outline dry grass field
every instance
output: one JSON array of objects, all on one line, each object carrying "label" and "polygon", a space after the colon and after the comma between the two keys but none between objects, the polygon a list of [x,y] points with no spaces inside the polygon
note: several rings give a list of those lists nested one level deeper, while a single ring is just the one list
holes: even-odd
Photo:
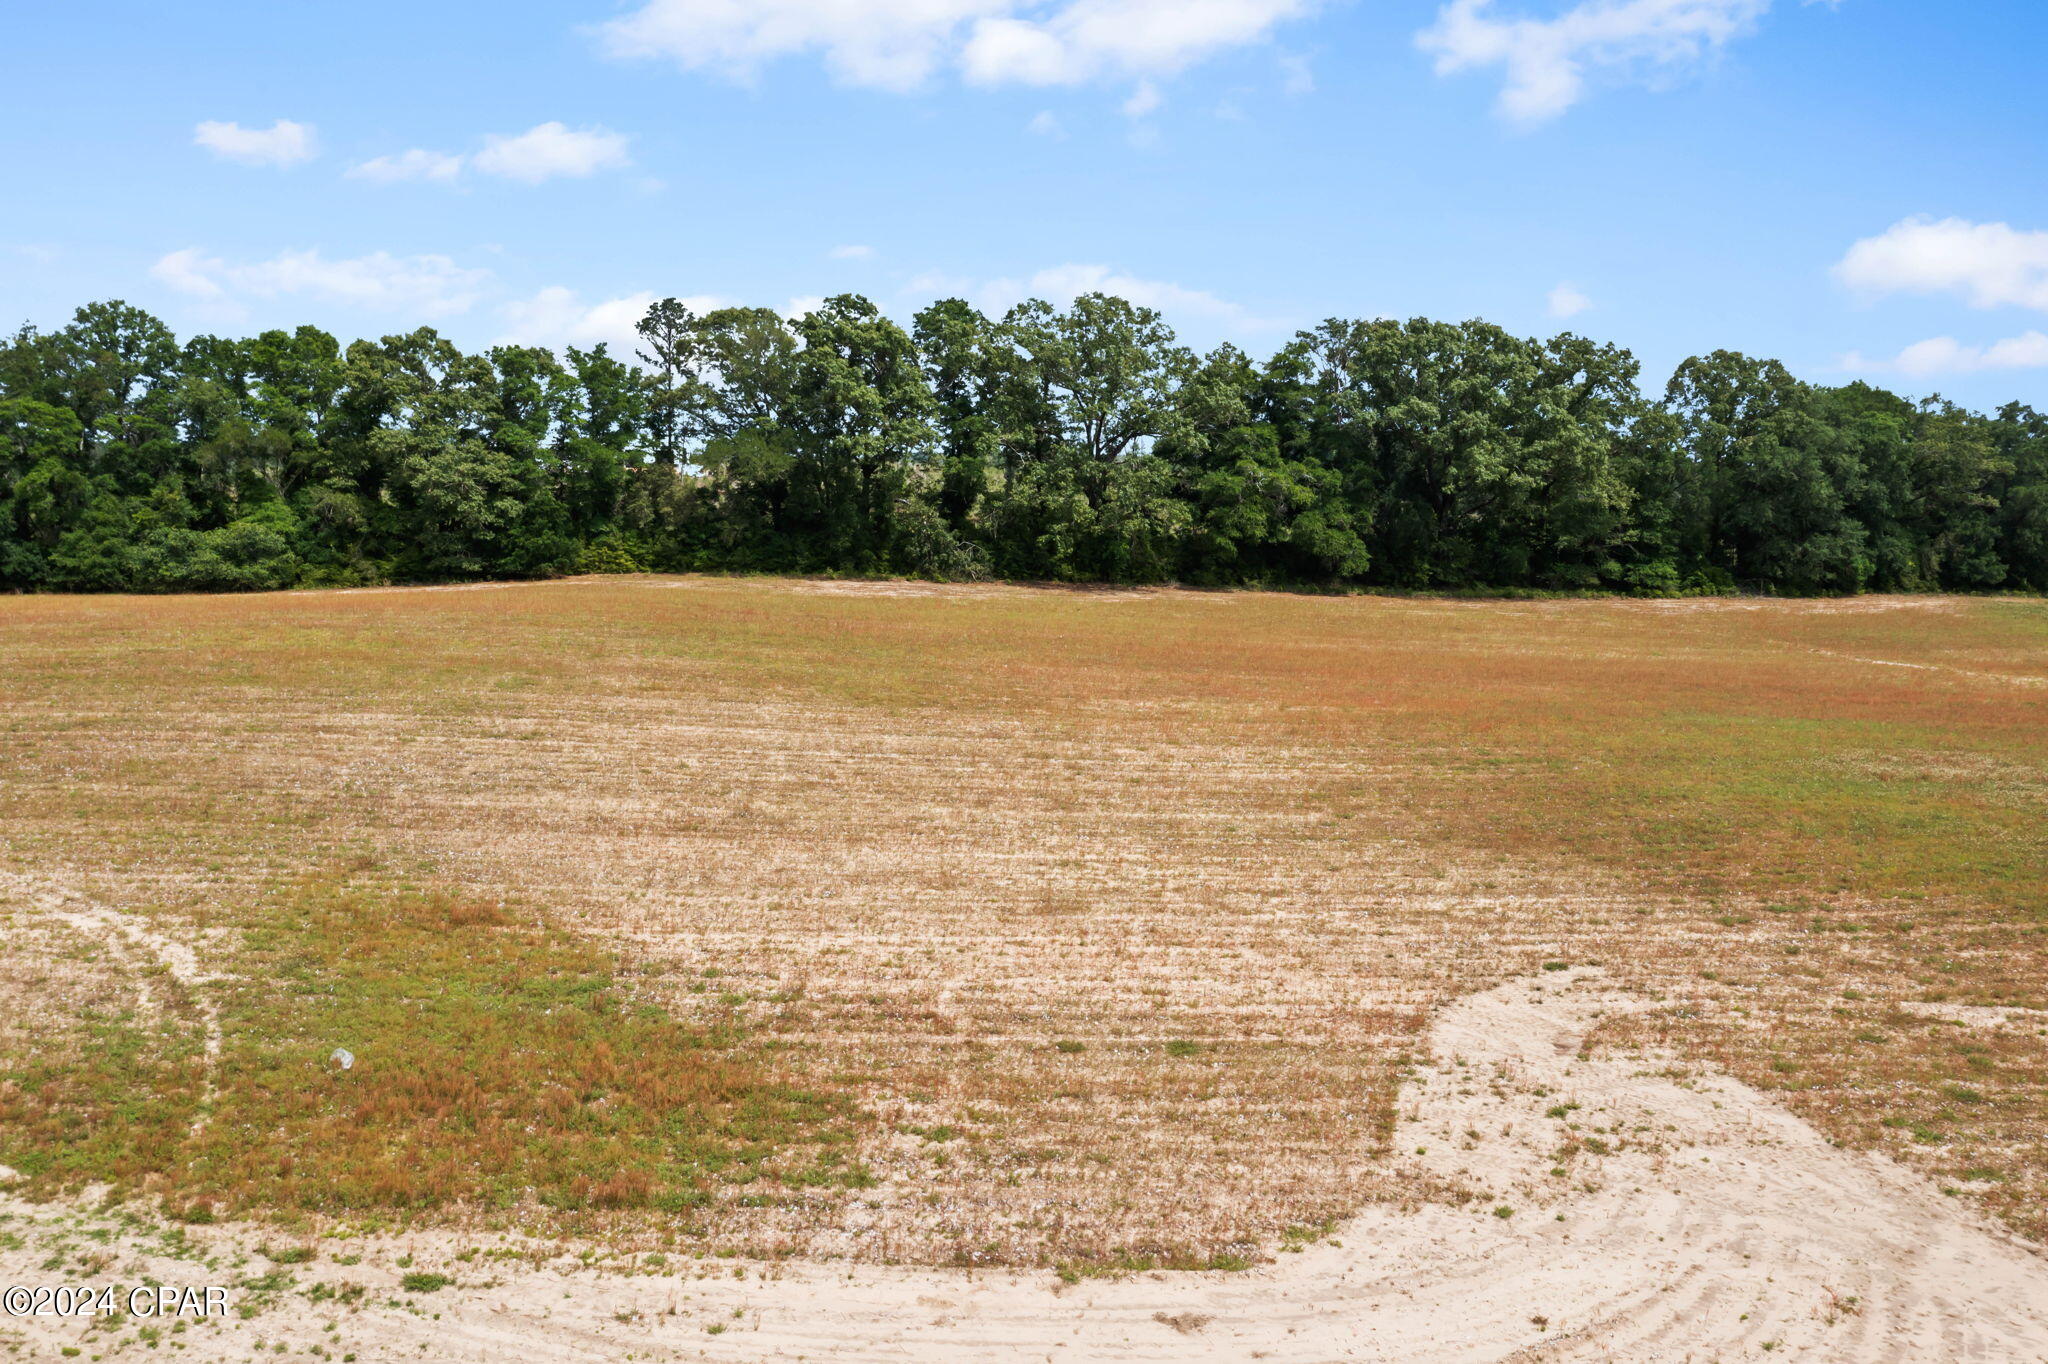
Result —
[{"label": "dry grass field", "polygon": [[[1156,1267],[1237,1269],[1309,1243],[1366,1204],[1456,1208],[1483,1195],[1394,1145],[1402,1081],[1427,1064],[1431,1010],[1514,978],[1591,965],[1647,1007],[1615,1013],[1586,1038],[1588,1054],[1645,1054],[1673,1078],[1728,1071],[1845,1147],[1880,1149],[2036,1241],[2048,1232],[2048,605],[2036,600],[1897,599],[1507,602],[640,577],[228,598],[0,598],[0,1160],[29,1199],[71,1194],[296,1234],[481,1228],[574,1236],[644,1251],[1060,1268],[1070,1279]],[[1563,1181],[1649,1136],[1553,1110]]]}]

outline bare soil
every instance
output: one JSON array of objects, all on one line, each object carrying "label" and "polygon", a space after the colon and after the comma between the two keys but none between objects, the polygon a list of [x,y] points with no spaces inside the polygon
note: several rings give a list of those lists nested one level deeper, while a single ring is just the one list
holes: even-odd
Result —
[{"label": "bare soil", "polygon": [[[545,1245],[424,1235],[321,1244],[313,1260],[278,1273],[248,1236],[193,1229],[166,1255],[159,1229],[1,1200],[0,1280],[35,1283],[51,1257],[93,1251],[107,1279],[200,1285],[269,1275],[250,1316],[192,1325],[176,1338],[192,1361],[244,1359],[253,1351],[352,1353],[358,1360],[900,1360],[1289,1360],[1469,1361],[1525,1359],[1656,1361],[1764,1356],[1855,1362],[2048,1359],[2048,1259],[1881,1157],[1840,1151],[1762,1095],[1720,1074],[1670,1075],[1668,1057],[1583,1055],[1584,1040],[1604,1016],[1646,1006],[1581,968],[1516,980],[1440,1010],[1428,1034],[1428,1056],[1403,1087],[1397,1140],[1412,1187],[1458,1189],[1464,1202],[1371,1208],[1248,1273],[1151,1273],[1069,1285],[1046,1273],[687,1261],[625,1254],[589,1263]],[[6,1323],[15,1341],[44,1358],[66,1344],[98,1354],[133,1342],[134,1330],[43,1319]],[[432,1270],[454,1283],[427,1293],[405,1291],[402,1275]]]}]

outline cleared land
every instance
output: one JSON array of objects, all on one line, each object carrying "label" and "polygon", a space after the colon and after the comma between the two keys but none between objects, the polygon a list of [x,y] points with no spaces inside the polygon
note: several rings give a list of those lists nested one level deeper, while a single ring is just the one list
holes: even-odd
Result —
[{"label": "cleared land", "polygon": [[[458,1281],[468,1246],[545,1260],[565,1234],[696,1274],[711,1256],[1059,1269],[1072,1281],[1156,1268],[1215,1268],[1253,1297],[1354,1213],[1527,1236],[1557,1211],[1648,1227],[1590,1204],[1625,1181],[1722,1198],[1684,1168],[1734,1138],[1696,1105],[1577,1096],[1523,1065],[1471,1089],[1510,1107],[1428,1142],[1447,1007],[1519,977],[1573,980],[1598,965],[1610,1008],[1567,1040],[1672,1086],[1728,1084],[1849,1150],[1882,1151],[1944,1191],[1886,1206],[1934,1245],[2001,1246],[1979,1215],[2038,1242],[2048,1221],[2048,604],[1944,599],[1528,603],[630,578],[480,588],[217,598],[0,599],[0,1149],[28,1262],[81,1190],[193,1220],[192,1245],[311,1245],[324,1265],[354,1245],[439,1247]],[[1874,1308],[1900,1342],[1954,1327],[1964,1306],[1901,1302],[1931,1271],[1902,1243],[1859,1293],[1842,1274],[1811,1285]],[[1542,1338],[1615,1312],[1559,1291]],[[1684,1345],[1742,1346],[1749,1323]]]}]

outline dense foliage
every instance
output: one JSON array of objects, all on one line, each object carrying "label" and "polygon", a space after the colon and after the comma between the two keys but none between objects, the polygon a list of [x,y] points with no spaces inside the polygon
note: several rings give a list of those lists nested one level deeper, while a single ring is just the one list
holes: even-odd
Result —
[{"label": "dense foliage", "polygon": [[1229,345],[1198,358],[1152,311],[1091,294],[1062,310],[1033,300],[994,320],[958,299],[934,303],[906,331],[858,296],[838,296],[800,319],[739,307],[697,316],[671,299],[649,310],[637,365],[605,351],[504,346],[468,356],[430,329],[344,346],[316,328],[179,342],[156,318],[120,302],[89,305],[53,333],[26,327],[0,346],[0,585],[19,590],[216,590],[641,569],[709,569],[1116,581],[1823,593],[1886,590],[2048,589],[2048,417],[2014,403],[1990,418],[1938,400],[1916,404],[1870,386],[1814,387],[1773,362],[1722,351],[1681,364],[1660,401],[1643,396],[1631,354],[1575,336],[1524,339],[1482,322],[1327,321],[1261,365]]}]

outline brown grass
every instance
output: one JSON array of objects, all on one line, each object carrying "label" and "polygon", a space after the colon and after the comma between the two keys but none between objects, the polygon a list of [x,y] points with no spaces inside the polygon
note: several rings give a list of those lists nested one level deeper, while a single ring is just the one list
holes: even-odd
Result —
[{"label": "brown grass", "polygon": [[172,931],[261,926],[274,887],[307,873],[447,887],[466,916],[513,900],[625,956],[640,992],[695,1029],[733,1029],[760,1081],[840,1096],[866,1114],[858,1157],[878,1187],[799,1187],[691,1213],[703,1245],[910,1260],[1206,1264],[1413,1187],[1385,1145],[1398,1066],[1433,1004],[1551,960],[1601,960],[1673,1006],[1634,1031],[1772,1086],[1832,1136],[1893,1149],[2042,1235],[2048,1081],[2039,1032],[1890,1021],[1912,999],[2043,1007],[2048,614],[2040,602],[1506,603],[627,579],[442,591],[0,602],[0,857],[155,913]]}]

